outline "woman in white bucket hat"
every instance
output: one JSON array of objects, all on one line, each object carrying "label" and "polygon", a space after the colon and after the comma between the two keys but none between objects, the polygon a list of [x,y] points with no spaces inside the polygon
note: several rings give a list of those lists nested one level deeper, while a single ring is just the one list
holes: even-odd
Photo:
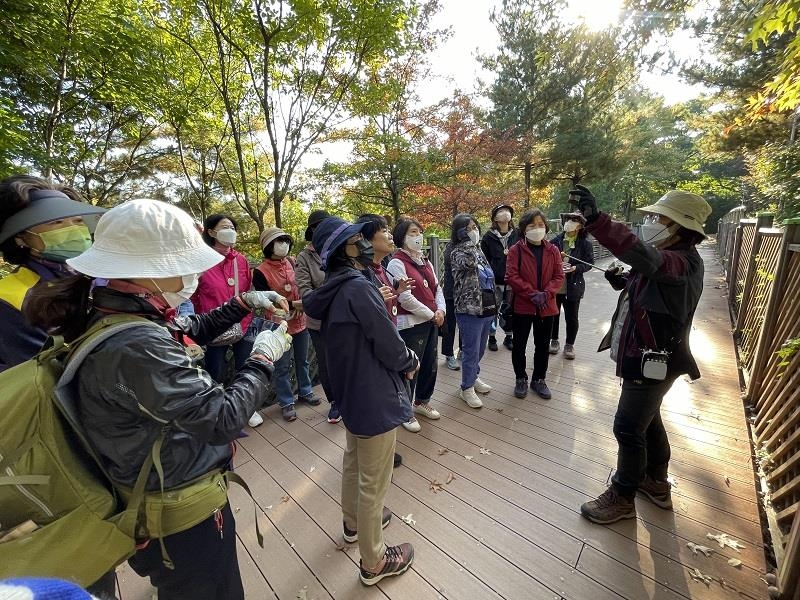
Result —
[{"label": "woman in white bucket hat", "polygon": [[668,472],[670,445],[660,414],[661,401],[679,375],[687,374],[694,380],[701,376],[688,344],[692,320],[703,289],[704,264],[696,247],[705,237],[703,226],[712,209],[702,197],[686,191],[670,190],[655,203],[639,210],[656,217],[655,229],[639,239],[624,224],[615,222],[606,214],[599,211],[593,194],[582,185],[569,193],[587,222],[587,231],[618,258],[632,267],[625,275],[615,270],[606,272],[606,277],[614,288],[622,291],[609,331],[601,343],[599,350],[610,349],[622,386],[613,428],[618,444],[617,467],[608,489],[597,498],[581,505],[582,516],[601,525],[636,517],[635,498],[637,491],[661,509],[672,509],[672,503]]},{"label": "woman in white bucket hat", "polygon": [[[85,253],[66,262],[80,274],[33,290],[22,309],[30,321],[71,341],[109,315],[134,315],[142,319],[127,329],[116,330],[89,353],[75,374],[72,386],[79,399],[78,417],[87,439],[117,488],[131,489],[160,432],[165,431],[161,452],[163,479],[151,471],[146,490],[181,488],[229,468],[233,452],[233,443],[255,410],[266,400],[274,363],[290,346],[285,324],[256,338],[251,355],[231,385],[224,389],[194,363],[196,355],[186,348],[190,338],[199,344],[214,338],[253,310],[272,310],[274,302],[287,309],[285,300],[275,292],[246,292],[207,314],[175,318],[175,308],[195,290],[199,274],[221,261],[223,256],[205,244],[187,213],[167,203],[151,200],[133,200],[109,210],[97,223],[94,246]],[[237,559],[234,517],[224,496],[218,506],[188,528],[172,534],[164,524],[163,550],[158,542],[145,539],[129,563],[140,576],[149,576],[161,598],[241,599],[244,595]],[[92,277],[108,279],[108,286],[91,289]],[[173,568],[164,565],[167,551]]]}]

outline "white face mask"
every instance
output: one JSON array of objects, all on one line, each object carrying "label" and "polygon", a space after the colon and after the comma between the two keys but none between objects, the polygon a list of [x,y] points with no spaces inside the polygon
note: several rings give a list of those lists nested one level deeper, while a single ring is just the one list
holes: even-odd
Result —
[{"label": "white face mask", "polygon": [[220,243],[231,247],[235,245],[237,238],[237,233],[235,229],[229,229],[225,228],[227,229],[222,229],[216,232],[216,238]]},{"label": "white face mask", "polygon": [[422,250],[423,242],[423,235],[419,234],[421,235],[413,236],[407,235],[404,240],[405,246],[409,250],[419,252]]},{"label": "white face mask", "polygon": [[288,254],[290,245],[288,242],[276,242],[273,246],[273,255],[280,257],[284,257]]},{"label": "white face mask", "polygon": [[546,233],[545,228],[541,227],[527,230],[525,235],[527,240],[533,243],[539,242],[543,240]]},{"label": "white face mask", "polygon": [[495,219],[495,221],[500,222],[506,222],[506,223],[511,221],[511,213],[507,211],[500,211],[496,214]]},{"label": "white face mask", "polygon": [[565,232],[570,233],[577,231],[580,225],[578,222],[569,220],[565,223],[563,228]]},{"label": "white face mask", "polygon": [[173,308],[176,308],[185,301],[189,300],[196,290],[198,286],[199,278],[197,274],[183,275],[182,280],[183,288],[177,292],[163,292],[157,284],[153,281],[166,303]]},{"label": "white face mask", "polygon": [[479,243],[480,236],[479,231],[476,229],[467,232],[467,235],[470,240],[475,244]]},{"label": "white face mask", "polygon": [[645,224],[641,225],[641,237],[642,241],[649,243],[658,247],[673,236],[680,227],[677,223],[667,226],[657,223],[650,224]]}]

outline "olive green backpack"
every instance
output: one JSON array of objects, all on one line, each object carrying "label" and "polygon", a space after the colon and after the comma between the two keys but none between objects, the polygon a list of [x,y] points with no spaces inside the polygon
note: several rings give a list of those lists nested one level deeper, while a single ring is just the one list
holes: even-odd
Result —
[{"label": "olive green backpack", "polygon": [[[86,356],[105,340],[124,329],[146,326],[160,327],[144,318],[127,315],[113,315],[100,320],[83,335],[68,345],[56,337],[50,347],[26,362],[0,373],[0,579],[21,576],[40,576],[67,579],[87,587],[135,553],[137,540],[159,539],[165,565],[172,565],[161,538],[189,528],[209,517],[226,503],[228,480],[238,483],[250,493],[244,481],[232,472],[215,471],[174,490],[164,490],[160,457],[165,428],[156,441],[132,489],[115,488],[84,436],[79,422],[73,377]],[[162,488],[160,492],[145,492],[145,485],[153,466],[157,471]],[[261,534],[257,531],[259,543],[263,546]]]}]

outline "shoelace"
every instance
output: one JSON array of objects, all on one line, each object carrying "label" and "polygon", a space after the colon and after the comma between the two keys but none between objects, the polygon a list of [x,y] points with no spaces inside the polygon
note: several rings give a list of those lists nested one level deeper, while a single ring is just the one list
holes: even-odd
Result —
[{"label": "shoelace", "polygon": [[403,558],[402,552],[399,546],[394,546],[392,547],[387,547],[386,554],[386,564],[397,562],[402,562]]},{"label": "shoelace", "polygon": [[602,494],[598,497],[597,502],[598,507],[603,508],[614,504],[617,498],[617,494],[611,486]]}]

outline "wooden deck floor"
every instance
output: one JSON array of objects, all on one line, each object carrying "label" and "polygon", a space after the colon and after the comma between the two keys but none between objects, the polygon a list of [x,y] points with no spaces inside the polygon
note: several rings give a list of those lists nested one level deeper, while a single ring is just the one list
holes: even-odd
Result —
[{"label": "wooden deck floor", "polygon": [[[258,547],[252,525],[252,504],[237,488],[230,494],[238,523],[240,561],[248,598],[310,599],[557,599],[597,600],[766,598],[764,557],[745,417],[740,398],[733,344],[718,263],[710,246],[702,249],[706,262],[706,286],[690,340],[704,377],[693,384],[680,379],[671,390],[662,411],[673,449],[674,512],[661,510],[640,497],[637,501],[638,518],[606,527],[594,525],[580,517],[579,504],[605,490],[617,456],[612,424],[619,388],[608,354],[594,352],[612,313],[616,295],[596,270],[588,274],[575,362],[552,356],[547,379],[554,399],[515,399],[509,351],[486,352],[481,377],[494,387],[481,410],[472,410],[456,397],[460,376],[440,365],[433,403],[442,414],[440,421],[424,421],[418,435],[399,429],[398,448],[404,465],[396,469],[386,503],[396,516],[386,531],[388,543],[413,542],[416,554],[412,570],[369,589],[357,580],[358,544],[342,546],[339,490],[344,428],[325,422],[325,406],[300,408],[297,422],[284,423],[276,406],[264,411],[265,423],[242,440],[237,471],[249,481],[260,508],[259,518],[265,533],[265,549]],[[125,565],[119,571],[125,600],[150,599],[150,587]],[[744,549],[722,548],[706,535],[724,533],[741,543]],[[714,549],[710,556],[691,552],[689,542]],[[707,584],[692,578],[694,569],[712,578]],[[440,492],[431,490],[433,480],[442,483]],[[728,564],[729,558],[742,561],[738,568]]]}]

